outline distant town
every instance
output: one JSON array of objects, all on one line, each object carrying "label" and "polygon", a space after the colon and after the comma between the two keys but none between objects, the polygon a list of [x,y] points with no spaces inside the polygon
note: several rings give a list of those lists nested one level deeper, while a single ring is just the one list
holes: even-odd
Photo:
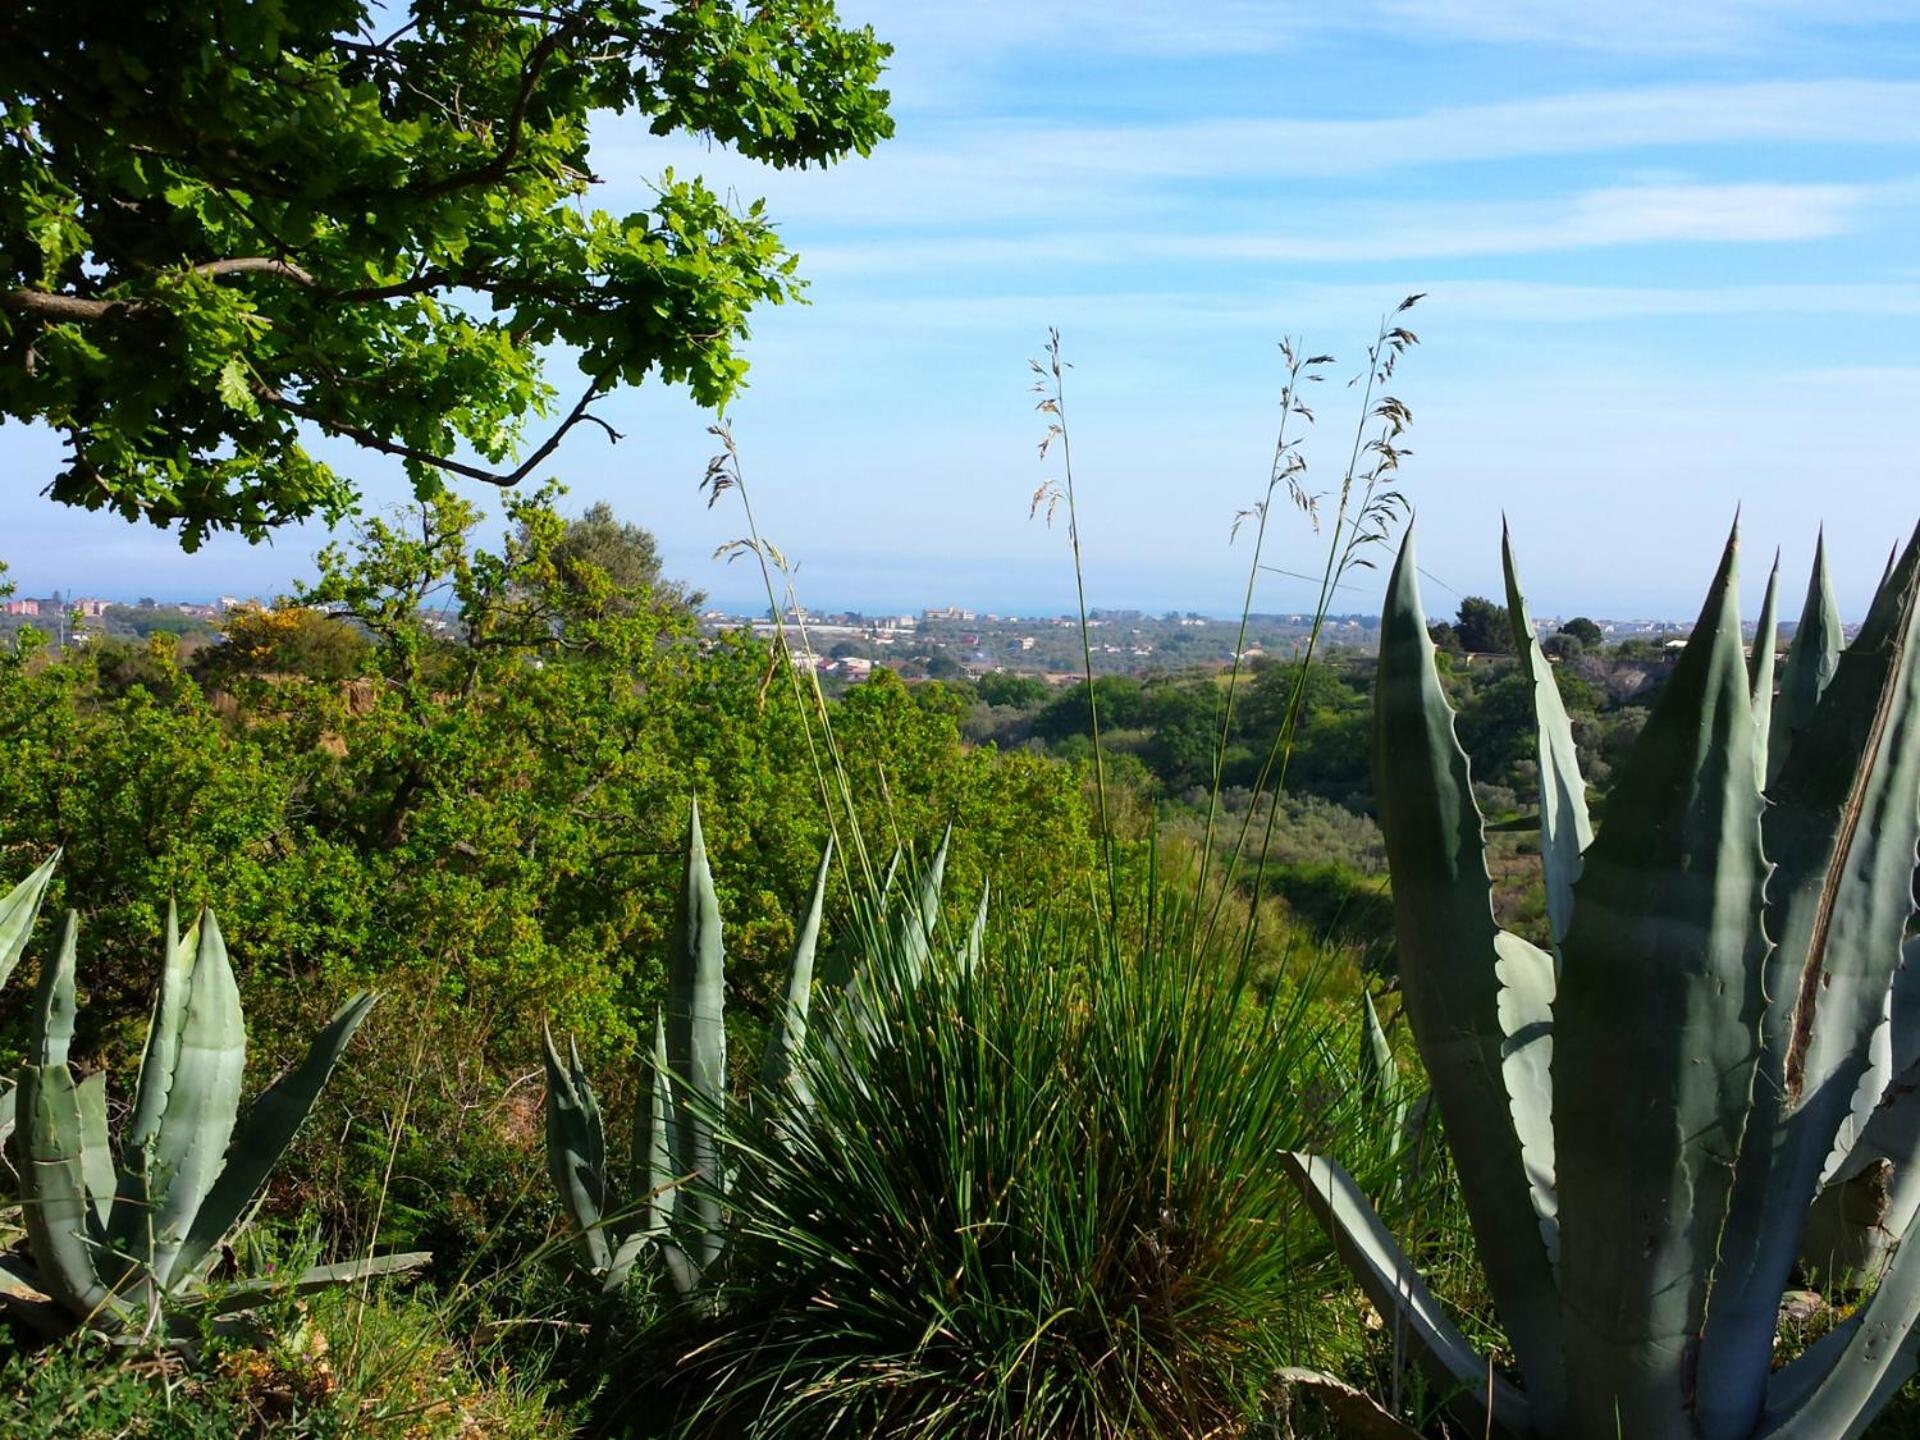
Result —
[{"label": "distant town", "polygon": [[[1054,684],[1067,684],[1082,674],[1088,659],[1099,674],[1133,674],[1217,668],[1232,663],[1240,621],[1192,612],[1095,609],[1089,614],[1084,652],[1077,615],[1013,615],[942,604],[910,614],[788,612],[780,618],[798,660],[832,681],[857,684],[880,665],[910,679],[969,677],[999,671],[1032,675]],[[217,640],[225,616],[238,609],[270,603],[253,597],[221,596],[201,603],[141,599],[131,604],[93,597],[55,594],[47,596],[12,596],[0,603],[0,635],[31,626],[59,644],[85,643],[94,635],[141,639],[164,631],[191,645]],[[1259,613],[1248,618],[1242,659],[1289,658],[1305,647],[1313,616],[1305,613]],[[1657,619],[1594,621],[1607,643],[1634,642],[1652,649],[1681,644],[1692,623]],[[1345,613],[1327,618],[1320,643],[1329,650],[1371,648],[1379,617]],[[697,618],[709,635],[748,628],[765,637],[778,628],[766,610],[749,614],[708,607]],[[1552,635],[1561,618],[1540,619],[1541,634]]]},{"label": "distant town", "polygon": [[84,643],[95,634],[127,638],[144,638],[156,632],[169,632],[184,639],[209,640],[217,637],[222,620],[228,612],[260,601],[225,595],[206,602],[162,602],[147,597],[130,604],[96,597],[55,593],[43,596],[12,595],[0,601],[0,636],[30,627],[40,631],[57,644]]},{"label": "distant town", "polygon": [[[1232,663],[1240,621],[1188,612],[1149,613],[1130,609],[1097,609],[1090,612],[1084,652],[1077,616],[1070,614],[1015,616],[940,605],[917,614],[788,613],[780,619],[800,660],[832,679],[858,683],[878,664],[909,678],[959,678],[997,671],[1031,674],[1054,684],[1068,684],[1081,675],[1089,658],[1096,674],[1135,674],[1221,667]],[[1299,653],[1310,635],[1313,617],[1306,613],[1260,613],[1248,618],[1242,659],[1287,658]],[[1657,648],[1682,642],[1692,623],[1650,619],[1595,622],[1608,643],[1631,641]],[[1372,648],[1379,621],[1376,615],[1330,615],[1322,630],[1321,645],[1329,649]],[[750,627],[759,635],[771,634],[777,626],[767,614],[733,614],[711,608],[700,615],[702,626],[713,632]],[[1560,622],[1558,617],[1537,621],[1543,634],[1551,634]]]}]

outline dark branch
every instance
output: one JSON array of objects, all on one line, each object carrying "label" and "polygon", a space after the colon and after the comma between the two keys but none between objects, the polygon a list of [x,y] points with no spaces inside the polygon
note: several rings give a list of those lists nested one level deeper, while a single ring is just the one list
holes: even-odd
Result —
[{"label": "dark branch", "polygon": [[310,287],[315,283],[311,274],[301,267],[288,261],[264,257],[243,257],[211,261],[192,267],[195,273],[216,277],[233,274],[268,274],[292,280]]},{"label": "dark branch", "polygon": [[[137,312],[151,307],[153,302],[147,298],[99,299],[31,289],[15,289],[0,297],[7,309],[56,321],[88,321],[102,318],[116,311]],[[218,278],[229,275],[264,274],[286,279],[308,286],[314,285],[312,274],[292,262],[266,257],[237,257],[206,262],[191,267],[192,273]]]},{"label": "dark branch", "polygon": [[453,286],[472,286],[485,289],[477,283],[487,278],[484,270],[459,272],[440,270],[427,270],[403,280],[376,286],[325,292],[327,300],[355,303],[407,297],[429,293]]},{"label": "dark branch", "polygon": [[90,320],[98,319],[118,309],[137,308],[139,303],[116,300],[99,300],[27,289],[8,291],[3,298],[6,308],[25,314],[37,316],[55,321]]},{"label": "dark branch", "polygon": [[475,185],[493,184],[505,176],[519,153],[527,113],[544,68],[565,41],[586,24],[586,15],[576,15],[571,21],[559,25],[542,37],[529,54],[519,90],[507,119],[505,139],[493,158],[479,166],[408,188],[415,197],[434,198]]},{"label": "dark branch", "polygon": [[286,412],[312,422],[329,433],[352,440],[366,448],[433,467],[467,478],[505,488],[515,487],[549,457],[573,428],[586,421],[601,427],[615,444],[622,438],[606,421],[587,412],[590,404],[599,397],[618,366],[611,366],[594,376],[577,403],[555,430],[514,471],[493,471],[393,441],[363,427],[337,420],[268,386],[255,384],[255,392],[262,400]]}]

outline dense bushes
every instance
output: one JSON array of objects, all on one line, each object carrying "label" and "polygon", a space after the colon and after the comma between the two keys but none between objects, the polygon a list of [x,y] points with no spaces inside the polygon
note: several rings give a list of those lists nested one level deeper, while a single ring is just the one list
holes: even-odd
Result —
[{"label": "dense bushes", "polygon": [[[798,701],[765,646],[742,638],[701,641],[678,601],[587,579],[545,502],[523,502],[498,554],[475,549],[473,512],[444,500],[411,529],[376,522],[352,551],[332,552],[310,597],[342,618],[293,607],[237,615],[229,642],[185,667],[157,640],[129,684],[112,683],[88,649],[14,654],[0,669],[0,852],[35,859],[55,844],[67,850],[51,905],[78,907],[99,953],[146,955],[168,896],[219,907],[251,999],[271,989],[300,1004],[367,981],[450,1006],[466,1033],[518,1055],[543,1014],[581,1033],[589,1050],[630,1047],[632,1014],[649,1012],[687,795],[707,800],[745,1015],[761,1013],[827,826]],[[996,885],[1012,900],[1074,888],[1091,863],[1079,779],[1043,758],[965,749],[953,715],[884,676],[835,705],[834,719],[869,834],[924,835],[955,819],[954,886],[976,893],[992,856]],[[89,1046],[145,1007],[144,968],[103,964],[91,978]],[[419,607],[444,605],[437,624]]]},{"label": "dense bushes", "polygon": [[[505,541],[490,553],[474,544],[475,515],[451,499],[403,523],[374,522],[353,547],[329,555],[308,604],[236,618],[246,653],[204,652],[183,663],[168,638],[151,641],[130,684],[109,685],[88,646],[57,655],[31,642],[0,657],[0,854],[15,879],[56,844],[66,850],[47,910],[78,909],[89,941],[76,1060],[129,1068],[145,1014],[166,899],[218,908],[253,1024],[256,1074],[269,1077],[350,989],[371,984],[387,995],[266,1200],[270,1219],[316,1225],[334,1255],[378,1243],[434,1249],[449,1273],[512,1267],[544,1243],[551,1215],[527,1196],[538,1169],[538,1031],[543,1018],[574,1032],[596,1065],[632,1052],[639,1018],[653,1014],[688,795],[700,795],[729,924],[731,1014],[752,1054],[827,827],[799,698],[764,643],[698,637],[678,594],[619,588],[561,542],[567,529],[544,498],[518,504]],[[1009,905],[1087,891],[1093,862],[1080,774],[1055,760],[964,747],[951,711],[885,676],[831,706],[864,829],[880,844],[955,827],[949,886],[969,906],[988,874]],[[17,1064],[33,970],[47,943],[45,923],[0,1014],[0,1069]],[[828,931],[844,922],[845,894],[829,897]]]}]

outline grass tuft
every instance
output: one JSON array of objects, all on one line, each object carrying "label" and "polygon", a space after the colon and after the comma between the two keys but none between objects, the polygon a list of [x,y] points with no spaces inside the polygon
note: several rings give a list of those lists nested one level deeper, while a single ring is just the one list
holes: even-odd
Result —
[{"label": "grass tuft", "polygon": [[1272,1156],[1281,1149],[1336,1144],[1380,1178],[1398,1143],[1354,1081],[1352,1025],[1329,1019],[1309,981],[1296,980],[1263,1003],[1232,954],[1194,956],[1191,912],[1148,887],[1144,932],[1125,944],[1065,918],[1000,930],[977,966],[963,964],[956,935],[923,967],[899,946],[878,942],[857,984],[827,1004],[804,1061],[812,1109],[775,1097],[772,1125],[729,1128],[724,1142],[734,1156],[732,1272],[716,1307],[679,1321],[677,1371],[685,1433],[835,1436],[1181,1437],[1237,1431],[1273,1401],[1275,1372],[1310,1350],[1311,1309],[1330,1283],[1323,1248]]}]

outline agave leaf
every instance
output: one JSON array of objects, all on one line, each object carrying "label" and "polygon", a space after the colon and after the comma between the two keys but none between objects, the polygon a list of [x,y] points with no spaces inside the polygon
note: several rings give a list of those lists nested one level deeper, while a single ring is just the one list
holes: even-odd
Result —
[{"label": "agave leaf", "polygon": [[101,1280],[95,1262],[101,1238],[95,1231],[82,1158],[84,1131],[74,1078],[66,1063],[24,1066],[19,1078],[17,1154],[19,1165],[23,1219],[39,1285],[76,1317],[104,1329],[116,1329],[124,1317],[124,1306]]},{"label": "agave leaf", "polygon": [[[1754,725],[1738,608],[1737,537],[1731,537],[1699,621],[1610,796],[1606,822],[1585,858],[1555,1006],[1553,1104],[1569,1393],[1573,1413],[1601,1417],[1635,1440],[1679,1440],[1693,1435],[1692,1349],[1705,1318],[1709,1278],[1752,1091],[1762,1007],[1766,940],[1758,924],[1768,869],[1761,845]],[[1703,1365],[1702,1403],[1731,1383]],[[1750,1387],[1756,1407],[1764,1375]],[[1715,1395],[1725,1406],[1748,1398]]]},{"label": "agave leaf", "polygon": [[1756,726],[1756,761],[1762,790],[1766,786],[1770,761],[1771,723],[1775,685],[1779,557],[1777,552],[1769,575],[1748,665],[1751,698]]},{"label": "agave leaf", "polygon": [[1361,1090],[1383,1105],[1394,1105],[1400,1087],[1398,1068],[1390,1043],[1381,1024],[1370,992],[1363,990],[1363,1031],[1358,1070]]},{"label": "agave leaf", "polygon": [[16,967],[29,940],[46,888],[62,852],[57,850],[0,901],[0,988],[4,986]]},{"label": "agave leaf", "polygon": [[311,1294],[327,1289],[370,1279],[405,1273],[421,1268],[431,1261],[431,1252],[421,1251],[370,1256],[312,1267],[290,1279],[267,1279],[246,1281],[206,1294],[205,1301],[207,1312],[216,1317],[230,1316],[279,1298]]},{"label": "agave leaf", "polygon": [[188,987],[198,946],[198,924],[182,943],[175,904],[169,899],[161,978],[150,1019],[147,1039],[137,1084],[134,1106],[128,1125],[128,1149],[134,1152],[145,1152],[157,1135],[178,1054],[179,1032]]},{"label": "agave leaf", "polygon": [[0,1254],[0,1317],[12,1321],[19,1330],[31,1333],[47,1341],[59,1341],[71,1335],[76,1326],[76,1319],[66,1308],[48,1296],[34,1283],[31,1269],[14,1256]]},{"label": "agave leaf", "polygon": [[76,1016],[75,978],[78,922],[76,912],[70,911],[67,916],[59,949],[53,961],[43,965],[36,990],[30,1045],[33,1063],[45,1067],[67,1064]]},{"label": "agave leaf", "polygon": [[603,1293],[613,1294],[624,1288],[631,1273],[632,1267],[651,1238],[643,1226],[630,1232],[614,1250],[606,1270],[602,1287]]},{"label": "agave leaf", "polygon": [[1829,1177],[1809,1212],[1799,1254],[1802,1265],[1832,1279],[1850,1271],[1863,1280],[1877,1279],[1888,1257],[1893,1237],[1905,1233],[1920,1208],[1920,936],[1906,941],[1903,961],[1891,991],[1894,1077],[1845,1162]]},{"label": "agave leaf", "polygon": [[152,1274],[162,1289],[168,1288],[175,1261],[194,1218],[222,1168],[237,1117],[245,1055],[244,1023],[238,992],[216,916],[204,911],[193,969],[185,996],[174,1072],[154,1146],[150,1180],[153,1230]]},{"label": "agave leaf", "polygon": [[1374,775],[1394,888],[1396,932],[1405,1010],[1438,1103],[1493,1297],[1514,1344],[1536,1419],[1545,1434],[1556,1429],[1564,1404],[1561,1306],[1550,1258],[1544,1244],[1503,1072],[1509,1041],[1501,1022],[1497,938],[1479,814],[1472,797],[1468,760],[1457,739],[1418,596],[1414,542],[1410,526],[1391,577],[1383,613],[1375,701]]},{"label": "agave leaf", "polygon": [[974,973],[983,957],[991,891],[990,880],[983,880],[981,896],[960,954],[960,966],[962,973],[970,976]]},{"label": "agave leaf", "polygon": [[1405,1137],[1410,1107],[1407,1082],[1402,1077],[1390,1042],[1381,1023],[1370,992],[1363,990],[1362,1042],[1359,1056],[1358,1077],[1362,1092],[1379,1108],[1396,1135]]},{"label": "agave leaf", "polygon": [[[1914,853],[1920,842],[1920,723],[1920,529],[1838,668],[1826,696],[1802,733],[1824,753],[1787,761],[1767,828],[1768,850],[1783,872],[1770,889],[1769,928],[1792,963],[1808,968],[1790,977],[1799,983],[1787,1058],[1789,1090],[1839,1106],[1848,1101],[1833,1077],[1859,1071],[1861,1045],[1890,1014],[1891,989],[1913,903]],[[1836,987],[1850,982],[1845,1005],[1836,1003]]]},{"label": "agave leaf", "polygon": [[643,1233],[648,1242],[657,1245],[676,1295],[690,1295],[699,1283],[699,1272],[686,1252],[672,1237],[679,1204],[679,1188],[686,1175],[676,1170],[671,1141],[679,1123],[673,1077],[668,1060],[663,1016],[657,1020],[648,1112],[648,1153],[645,1171],[648,1177],[647,1220]]},{"label": "agave leaf", "polygon": [[549,1030],[543,1030],[547,1086],[546,1115],[547,1158],[550,1175],[580,1244],[583,1257],[595,1273],[605,1272],[611,1263],[611,1246],[605,1229],[606,1197],[603,1143],[590,1085],[578,1065],[563,1062]]},{"label": "agave leaf", "polygon": [[1915,1225],[1910,1223],[1878,1288],[1853,1317],[1774,1378],[1768,1389],[1768,1408],[1757,1434],[1764,1440],[1858,1440],[1879,1411],[1915,1370],[1914,1326],[1920,1319],[1920,1245],[1913,1244]]},{"label": "agave leaf", "polygon": [[670,1137],[674,1129],[672,1082],[668,1059],[664,1012],[656,1016],[656,1033],[649,1066],[648,1104],[641,1109],[642,1124],[636,1127],[635,1173],[646,1176],[648,1185],[646,1233],[657,1238],[666,1235],[674,1213],[679,1175],[675,1170]]},{"label": "agave leaf", "polygon": [[936,930],[940,914],[944,876],[948,861],[953,824],[948,822],[932,860],[921,879],[918,900],[919,919],[923,932],[930,937]]},{"label": "agave leaf", "polygon": [[199,942],[200,927],[197,922],[184,940],[179,933],[177,909],[169,898],[160,981],[153,1006],[120,1161],[120,1174],[111,1237],[115,1251],[150,1264],[154,1244],[153,1205],[154,1152],[178,1060],[181,1024]]},{"label": "agave leaf", "polygon": [[700,1177],[675,1212],[689,1232],[684,1247],[696,1269],[703,1272],[718,1258],[722,1247],[720,1189],[723,1183],[713,1131],[713,1118],[724,1104],[726,1077],[724,1017],[724,950],[719,905],[707,859],[696,800],[690,815],[686,864],[669,956],[666,1032],[669,1067],[677,1092],[669,1118],[668,1137],[676,1174]]},{"label": "agave leaf", "polygon": [[909,980],[917,980],[924,972],[939,918],[941,893],[951,837],[951,824],[949,824],[929,865],[919,878],[919,884],[914,898],[894,919],[892,933]]},{"label": "agave leaf", "polygon": [[[1283,1152],[1280,1161],[1351,1273],[1384,1318],[1403,1320],[1419,1357],[1439,1387],[1477,1415],[1486,1415],[1488,1366],[1445,1313],[1346,1171],[1325,1157]],[[1532,1418],[1526,1396],[1496,1377],[1490,1390],[1493,1420],[1504,1430],[1521,1436],[1530,1432]]]},{"label": "agave leaf", "polygon": [[80,1157],[83,1177],[96,1219],[103,1230],[109,1221],[116,1191],[115,1171],[107,1121],[105,1070],[94,1072],[75,1087],[75,1103],[81,1126],[82,1147]]},{"label": "agave leaf", "polygon": [[[1760,1435],[1772,1435],[1766,1425],[1784,1423],[1816,1394],[1861,1326],[1864,1312],[1858,1311],[1811,1345],[1807,1350],[1771,1375],[1768,1387],[1768,1398]],[[1863,1434],[1872,1420],[1886,1407],[1916,1370],[1916,1355],[1920,1353],[1920,1335],[1908,1333],[1862,1405],[1858,1423],[1835,1438],[1845,1440]]]},{"label": "agave leaf", "polygon": [[176,1264],[176,1274],[192,1273],[217,1243],[237,1225],[309,1113],[342,1054],[377,998],[363,991],[347,1000],[311,1044],[303,1061],[273,1082],[254,1102],[236,1131],[222,1171],[194,1218]]},{"label": "agave leaf", "polygon": [[634,1258],[627,1250],[634,1238],[657,1246],[675,1293],[684,1296],[695,1290],[700,1276],[686,1254],[671,1238],[678,1205],[679,1188],[685,1176],[675,1168],[672,1139],[679,1125],[672,1073],[668,1058],[664,1011],[656,1017],[656,1034],[649,1068],[648,1104],[643,1108],[636,1126],[636,1173],[647,1176],[646,1220],[637,1237],[630,1237],[609,1269],[608,1289],[624,1283],[625,1271],[617,1282],[614,1277],[623,1260],[629,1268]]},{"label": "agave leaf", "polygon": [[670,1283],[676,1294],[683,1297],[691,1294],[698,1288],[702,1273],[679,1245],[670,1241],[660,1241],[660,1252],[667,1269]]},{"label": "agave leaf", "polygon": [[0,1304],[9,1309],[45,1307],[57,1314],[56,1325],[61,1332],[71,1328],[71,1318],[64,1308],[55,1304],[42,1288],[37,1271],[33,1267],[30,1257],[21,1251],[0,1252]]},{"label": "agave leaf", "polygon": [[[1903,945],[1901,962],[1890,991],[1891,999],[1892,1064],[1896,1075],[1903,1075],[1920,1066],[1920,933],[1908,938]],[[1916,895],[1920,898],[1920,875],[1916,875]]]},{"label": "agave leaf", "polygon": [[1513,637],[1521,671],[1531,688],[1536,724],[1536,750],[1540,788],[1540,849],[1551,933],[1556,948],[1564,938],[1572,916],[1573,888],[1580,875],[1582,854],[1594,838],[1573,735],[1551,666],[1543,652],[1517,576],[1510,538],[1503,522],[1502,556]]},{"label": "agave leaf", "polygon": [[1501,1069],[1510,1103],[1512,1121],[1542,1239],[1551,1263],[1559,1263],[1558,1207],[1552,1107],[1553,1007],[1556,988],[1555,958],[1508,931],[1495,935],[1496,973],[1500,986],[1497,1007],[1502,1034]]},{"label": "agave leaf", "polygon": [[685,868],[670,951],[666,1029],[669,1061],[677,1079],[711,1103],[718,1104],[725,1090],[724,981],[724,943],[718,900],[708,862],[696,800],[691,812]]},{"label": "agave leaf", "polygon": [[16,1090],[9,1081],[4,1088],[0,1088],[0,1170],[4,1170],[9,1174],[13,1174],[10,1140],[15,1125],[16,1103]]},{"label": "agave leaf", "polygon": [[1912,905],[1913,858],[1920,831],[1920,535],[1918,531],[1888,588],[1883,590],[1774,780],[1765,822],[1766,850],[1777,866],[1766,888],[1766,932],[1779,942],[1766,967],[1766,993],[1778,997],[1765,1014],[1764,1055],[1748,1143],[1740,1151],[1733,1208],[1719,1245],[1721,1270],[1700,1362],[1717,1381],[1701,1398],[1706,1440],[1747,1436],[1756,1414],[1749,1397],[1770,1366],[1774,1317],[1825,1162],[1866,1076]]},{"label": "agave leaf", "polygon": [[1276,1377],[1291,1390],[1312,1395],[1338,1426],[1341,1434],[1352,1440],[1421,1440],[1420,1432],[1398,1419],[1363,1392],[1332,1376],[1316,1371],[1286,1366]]},{"label": "agave leaf", "polygon": [[[1832,1292],[1863,1291],[1880,1278],[1891,1256],[1897,1231],[1893,1214],[1898,1168],[1884,1159],[1853,1161],[1821,1189],[1807,1213],[1799,1240],[1796,1269],[1810,1287]],[[1909,1185],[1902,1214],[1910,1220],[1913,1212]]]},{"label": "agave leaf", "polygon": [[[585,1124],[586,1155],[596,1172],[600,1174],[604,1186],[605,1166],[604,1123],[597,1098],[579,1056],[574,1040],[569,1037],[568,1065]],[[601,1200],[604,1207],[607,1198],[603,1193]]]},{"label": "agave leaf", "polygon": [[795,1061],[805,1040],[816,953],[832,852],[831,838],[822,853],[811,894],[809,905],[798,932],[789,968],[785,997],[770,1035],[761,1068],[761,1083],[773,1088],[790,1081],[804,1093],[804,1079],[795,1072]]},{"label": "agave leaf", "polygon": [[1780,674],[1780,689],[1773,708],[1767,775],[1770,789],[1835,672],[1842,643],[1841,621],[1829,574],[1822,530],[1817,540],[1814,563],[1802,612]]},{"label": "agave leaf", "polygon": [[1819,1184],[1824,1185],[1842,1168],[1859,1142],[1893,1078],[1893,984],[1889,986],[1883,995],[1880,1017],[1873,1023],[1865,1051],[1866,1061],[1855,1087],[1851,1103],[1843,1116],[1819,1176]]}]

